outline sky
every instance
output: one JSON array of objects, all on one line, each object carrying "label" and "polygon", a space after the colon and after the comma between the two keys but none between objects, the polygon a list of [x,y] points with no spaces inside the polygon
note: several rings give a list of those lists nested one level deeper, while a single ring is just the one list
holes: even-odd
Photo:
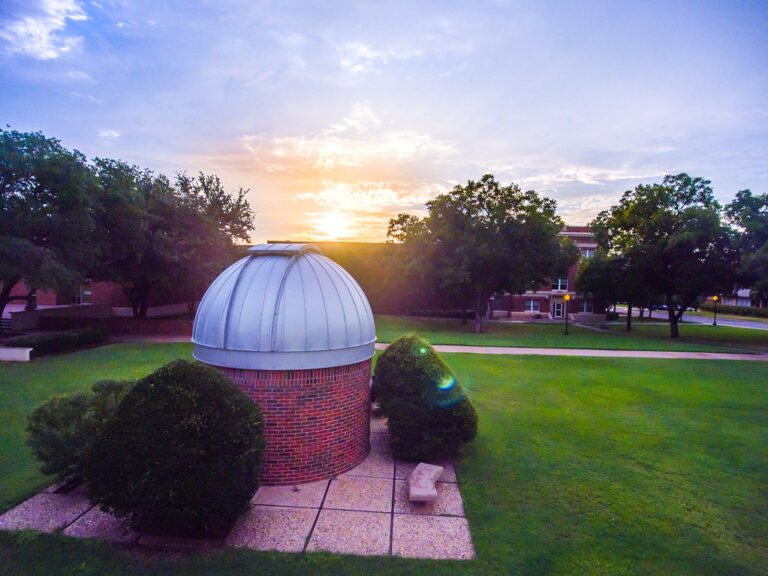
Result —
[{"label": "sky", "polygon": [[727,203],[739,189],[768,193],[768,1],[533,1],[277,2],[250,0],[1,0],[0,5],[0,123],[19,131],[39,131],[88,156],[120,159],[171,176],[178,172],[219,174],[227,190],[250,189],[248,199],[255,212],[253,240],[385,240],[388,219],[401,212],[424,215],[426,200],[490,172],[504,185],[512,182],[557,200],[559,214],[567,224],[585,224],[639,183],[660,182],[664,175],[684,172],[711,180],[717,198]]}]

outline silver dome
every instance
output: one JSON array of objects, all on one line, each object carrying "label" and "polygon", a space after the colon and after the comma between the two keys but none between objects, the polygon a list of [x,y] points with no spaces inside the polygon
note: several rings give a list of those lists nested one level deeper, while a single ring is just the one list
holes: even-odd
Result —
[{"label": "silver dome", "polygon": [[358,283],[340,266],[323,255],[317,247],[309,244],[260,244],[249,249],[250,255],[236,262],[219,275],[207,290],[200,303],[193,326],[194,357],[205,363],[223,367],[264,370],[284,370],[322,368],[352,364],[371,358],[374,354],[375,326],[369,303]]}]

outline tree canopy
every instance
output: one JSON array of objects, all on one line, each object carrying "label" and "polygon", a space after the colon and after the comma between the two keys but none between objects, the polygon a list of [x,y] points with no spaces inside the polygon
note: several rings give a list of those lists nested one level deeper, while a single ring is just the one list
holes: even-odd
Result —
[{"label": "tree canopy", "polygon": [[620,255],[625,258],[629,273],[645,282],[650,291],[663,297],[667,306],[672,338],[679,337],[678,323],[684,310],[693,304],[703,295],[728,290],[732,285],[736,254],[732,247],[729,231],[722,221],[720,207],[714,197],[709,181],[682,173],[666,176],[661,184],[639,185],[633,190],[625,192],[618,204],[600,213],[592,223],[599,245],[607,254]]},{"label": "tree canopy", "polygon": [[248,241],[248,232],[253,229],[253,213],[246,199],[247,190],[240,189],[236,195],[227,194],[218,176],[200,173],[195,179],[182,173],[172,182],[166,177],[117,160],[96,158],[91,164],[80,152],[66,150],[58,140],[35,133],[0,130],[0,314],[11,299],[12,290],[23,281],[33,293],[38,288],[67,289],[85,278],[114,281],[122,287],[133,307],[135,316],[145,316],[152,291],[162,291],[187,301],[197,300],[213,278],[234,256],[235,241]]},{"label": "tree canopy", "polygon": [[474,310],[476,332],[482,331],[482,320],[489,297],[500,291],[522,292],[529,288],[537,288],[545,280],[565,271],[576,260],[578,253],[572,244],[562,242],[558,235],[564,224],[556,214],[555,200],[539,196],[534,190],[523,191],[515,184],[503,186],[487,173],[478,181],[469,180],[465,186],[458,186],[426,203],[428,214],[424,219],[403,213],[390,220],[387,237],[404,245],[409,273],[422,284],[448,295],[462,306]]},{"label": "tree canopy", "polygon": [[58,140],[46,137],[39,132],[29,133],[0,129],[0,315],[12,297],[13,288],[23,280],[30,290],[30,294],[18,298],[29,299],[36,289],[47,288],[59,289],[79,281],[98,255],[91,243],[97,220],[97,185],[83,155],[76,151],[66,150]]},{"label": "tree canopy", "polygon": [[737,244],[741,258],[740,266],[737,271],[737,279],[740,286],[750,287],[752,298],[764,306],[768,299],[768,194],[755,195],[749,190],[740,190],[733,201],[727,205],[725,210],[727,218],[737,229]]}]

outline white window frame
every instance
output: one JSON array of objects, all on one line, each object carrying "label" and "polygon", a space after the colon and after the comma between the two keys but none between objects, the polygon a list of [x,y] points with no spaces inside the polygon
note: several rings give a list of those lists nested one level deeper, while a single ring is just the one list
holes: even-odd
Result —
[{"label": "white window frame", "polygon": [[529,299],[524,299],[524,311],[529,312],[540,312],[540,300],[535,298]]},{"label": "white window frame", "polygon": [[567,277],[565,278],[558,278],[552,282],[552,291],[568,291],[568,281]]}]

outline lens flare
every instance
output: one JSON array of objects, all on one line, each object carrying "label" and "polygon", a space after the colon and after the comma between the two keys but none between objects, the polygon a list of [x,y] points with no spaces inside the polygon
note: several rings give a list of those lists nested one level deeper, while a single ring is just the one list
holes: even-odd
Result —
[{"label": "lens flare", "polygon": [[451,388],[455,385],[455,379],[451,376],[445,376],[439,381],[437,385],[439,389],[443,390],[447,390]]}]

